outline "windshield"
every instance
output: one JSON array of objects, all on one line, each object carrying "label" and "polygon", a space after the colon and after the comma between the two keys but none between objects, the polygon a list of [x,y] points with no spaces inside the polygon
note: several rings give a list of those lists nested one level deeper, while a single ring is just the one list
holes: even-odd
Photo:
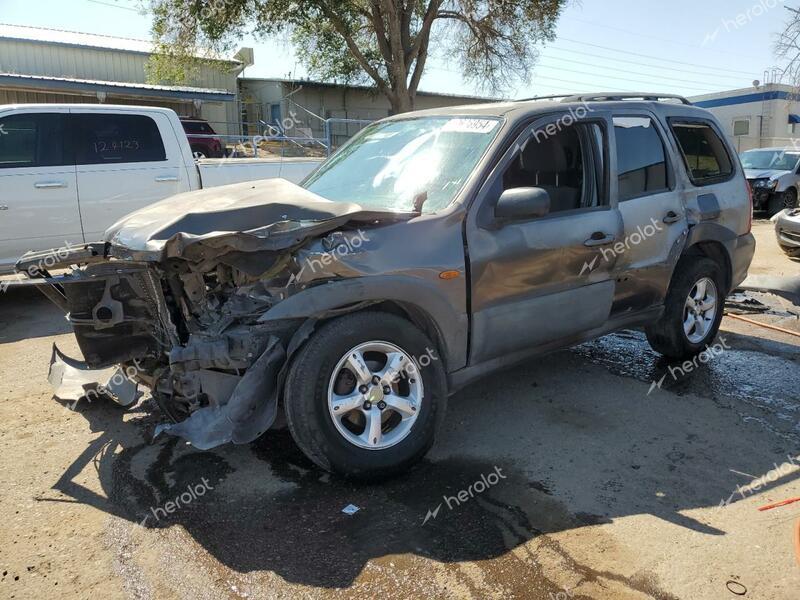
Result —
[{"label": "windshield", "polygon": [[800,153],[792,153],[781,151],[752,150],[742,153],[740,157],[743,167],[747,169],[782,170],[794,170],[800,158]]},{"label": "windshield", "polygon": [[381,210],[408,211],[420,209],[424,212],[433,212],[449,206],[500,129],[500,120],[495,118],[431,117],[380,122],[371,125],[360,132],[337,154],[324,164],[303,183],[303,187],[329,200],[353,202],[370,209]]}]

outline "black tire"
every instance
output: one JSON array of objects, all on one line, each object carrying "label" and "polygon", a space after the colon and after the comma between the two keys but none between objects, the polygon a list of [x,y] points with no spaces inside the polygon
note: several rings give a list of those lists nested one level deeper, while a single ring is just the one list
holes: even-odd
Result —
[{"label": "black tire", "polygon": [[[705,350],[714,340],[718,332],[723,315],[724,301],[728,291],[725,287],[722,270],[718,263],[709,258],[693,255],[682,258],[677,266],[665,300],[664,314],[657,322],[644,328],[650,346],[657,352],[671,359],[688,359]],[[706,277],[714,282],[717,292],[717,309],[713,324],[703,339],[697,342],[691,342],[683,328],[686,301],[697,282]]]},{"label": "black tire", "polygon": [[794,188],[790,188],[783,193],[771,195],[769,201],[767,209],[768,217],[771,217],[785,209],[797,207],[797,203],[798,199],[797,192]]},{"label": "black tire", "polygon": [[[437,349],[421,331],[408,321],[388,313],[368,311],[346,315],[323,324],[297,354],[288,371],[284,395],[286,420],[292,437],[306,456],[321,468],[350,478],[375,480],[393,476],[409,468],[423,457],[430,448],[443,419],[446,408],[447,387],[444,368]],[[341,358],[358,344],[378,340],[393,344],[412,357],[421,357],[433,349],[435,359],[419,367],[417,375],[422,378],[423,392],[420,411],[408,435],[395,445],[380,450],[364,449],[348,441],[336,428],[327,406],[328,385],[334,369]]]}]

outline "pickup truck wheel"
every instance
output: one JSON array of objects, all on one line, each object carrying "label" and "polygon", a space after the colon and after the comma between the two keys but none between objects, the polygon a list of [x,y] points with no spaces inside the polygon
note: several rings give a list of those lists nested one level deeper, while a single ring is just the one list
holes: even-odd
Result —
[{"label": "pickup truck wheel", "polygon": [[723,314],[725,294],[722,272],[718,264],[709,258],[693,258],[680,261],[677,268],[666,297],[664,313],[656,323],[645,328],[648,341],[653,349],[669,358],[684,359],[694,356],[703,351],[710,345],[717,335]]},{"label": "pickup truck wheel", "polygon": [[388,313],[364,312],[344,316],[323,324],[298,353],[288,372],[284,396],[287,424],[294,439],[303,452],[321,468],[348,477],[363,479],[385,478],[405,470],[422,458],[431,446],[444,415],[446,404],[446,381],[443,367],[434,346],[422,332],[406,320]]},{"label": "pickup truck wheel", "polygon": [[796,208],[798,199],[797,193],[792,187],[784,192],[779,194],[774,194],[770,197],[767,209],[768,217],[771,217],[785,209],[790,208]]}]

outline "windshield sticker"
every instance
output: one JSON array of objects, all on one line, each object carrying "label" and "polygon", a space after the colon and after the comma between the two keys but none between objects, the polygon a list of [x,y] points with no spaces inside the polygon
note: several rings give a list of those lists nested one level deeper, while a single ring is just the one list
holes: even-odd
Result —
[{"label": "windshield sticker", "polygon": [[484,134],[492,132],[497,126],[499,122],[496,120],[486,119],[458,118],[449,120],[441,129],[442,132],[473,133],[477,133]]}]

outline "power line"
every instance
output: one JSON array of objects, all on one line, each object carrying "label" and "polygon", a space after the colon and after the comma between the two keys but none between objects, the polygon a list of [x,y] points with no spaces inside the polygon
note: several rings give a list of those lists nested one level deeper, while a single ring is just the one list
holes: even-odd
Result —
[{"label": "power line", "polygon": [[[650,82],[631,79],[607,74],[600,72],[593,73],[577,70],[551,66],[547,65],[540,65],[540,68],[556,69],[560,71],[592,76],[601,77],[605,79],[615,79],[639,85],[653,85],[658,83],[656,82]],[[671,83],[671,87],[681,87],[685,89],[697,90],[703,88],[704,86],[697,87],[689,82],[685,82],[691,85],[683,85]],[[717,88],[705,88],[709,91],[721,91]]]},{"label": "power line", "polygon": [[550,59],[563,61],[571,63],[583,65],[587,67],[596,67],[607,70],[626,73],[633,75],[647,77],[653,77],[664,80],[677,81],[687,83],[697,84],[701,86],[707,86],[709,83],[714,84],[714,82],[704,82],[682,78],[671,77],[659,74],[642,73],[603,65],[592,64],[577,60],[573,60],[557,57],[549,57]]},{"label": "power line", "polygon": [[[604,56],[572,49],[550,47],[546,50],[556,50],[562,52],[566,52],[583,56],[587,56],[599,59],[608,60],[623,63],[676,72],[685,73],[686,69],[640,62],[628,60],[620,58]],[[729,79],[740,79],[739,76],[710,73],[695,72],[690,73],[693,75],[698,75],[704,77],[713,77]]]},{"label": "power line", "polygon": [[751,72],[740,71],[711,66],[666,59],[660,57],[632,52],[590,43],[563,37],[557,39],[581,45],[593,47],[624,54],[642,57],[671,63],[684,65],[719,71],[723,71],[751,76]]},{"label": "power line", "polygon": [[727,55],[739,56],[743,58],[748,58],[752,60],[752,58],[742,54],[730,53],[729,52],[705,47],[700,44],[692,44],[676,40],[640,33],[627,29],[599,23],[594,22],[570,16],[570,20],[585,23],[593,26],[617,31],[638,37],[650,39],[696,49],[700,49],[706,52],[710,52],[723,53]]}]

